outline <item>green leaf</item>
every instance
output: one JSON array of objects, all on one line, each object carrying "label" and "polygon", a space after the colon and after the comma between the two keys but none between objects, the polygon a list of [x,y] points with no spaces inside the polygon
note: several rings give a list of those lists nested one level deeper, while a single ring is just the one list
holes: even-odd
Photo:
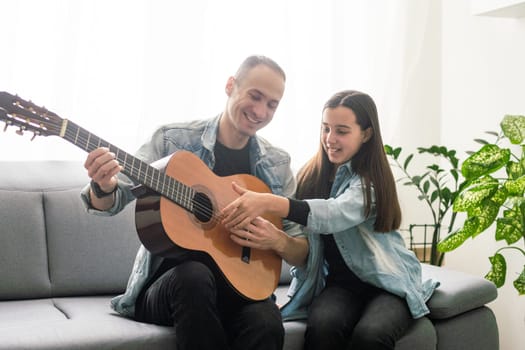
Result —
[{"label": "green leaf", "polygon": [[520,163],[523,171],[525,172],[525,144],[521,146],[522,155],[521,158]]},{"label": "green leaf", "polygon": [[519,115],[505,115],[500,125],[503,132],[505,136],[509,139],[512,144],[520,144],[524,142],[525,136],[525,116]]},{"label": "green leaf", "polygon": [[470,156],[463,162],[461,170],[464,177],[468,180],[475,179],[494,172],[506,165],[510,158],[511,153],[509,149],[502,149],[493,144],[486,144],[481,149]]},{"label": "green leaf", "polygon": [[455,249],[463,244],[470,236],[466,231],[461,229],[450,234],[438,243],[437,247],[440,252],[449,252]]},{"label": "green leaf", "polygon": [[450,162],[454,169],[458,167],[459,160],[456,156],[456,151],[454,150],[449,150],[448,154],[447,156]]},{"label": "green leaf", "polygon": [[499,207],[489,204],[478,210],[476,214],[469,214],[469,217],[465,221],[463,229],[472,237],[475,237],[489,227],[495,220],[499,211]]},{"label": "green leaf", "polygon": [[485,176],[481,178],[474,181],[468,186],[463,189],[456,198],[453,206],[453,210],[457,212],[467,211],[472,208],[480,206],[483,201],[487,198],[491,198],[498,189],[499,183],[497,180],[490,176]]},{"label": "green leaf", "polygon": [[505,240],[508,245],[512,244],[524,237],[525,227],[525,201],[520,203],[516,203],[511,209],[503,211],[503,218],[497,218],[496,236],[496,240]]},{"label": "green leaf", "polygon": [[506,190],[504,186],[502,186],[498,188],[498,189],[491,198],[491,202],[492,200],[496,205],[501,207],[509,197],[508,191]]},{"label": "green leaf", "polygon": [[432,192],[430,198],[430,202],[433,203],[438,197],[438,191],[436,190]]},{"label": "green leaf", "polygon": [[523,237],[522,229],[523,225],[516,225],[517,221],[513,218],[497,218],[496,236],[496,240],[499,241],[504,239],[507,243],[507,244],[511,244],[516,242]]},{"label": "green leaf", "polygon": [[429,169],[435,172],[436,172],[440,173],[439,172],[443,171],[437,164],[433,164],[429,166],[426,167]]},{"label": "green leaf", "polygon": [[482,145],[489,144],[489,142],[485,140],[481,139],[474,139],[475,142],[482,144]]},{"label": "green leaf", "polygon": [[432,182],[435,187],[439,189],[441,187],[438,181],[433,177],[431,177],[430,180]]},{"label": "green leaf", "polygon": [[468,216],[464,223],[463,230],[470,236],[475,237],[491,225],[495,220],[499,212],[501,206],[507,197],[504,188],[498,188],[497,181],[488,177],[484,177],[471,187],[459,194],[454,201],[453,208],[454,212],[462,211],[466,211]]},{"label": "green leaf", "polygon": [[525,175],[524,175],[514,180],[509,180],[505,181],[504,186],[510,196],[523,196],[525,191]]},{"label": "green leaf", "polygon": [[420,182],[422,178],[421,176],[416,176],[418,175],[412,177],[412,181],[415,186],[419,186]]},{"label": "green leaf", "polygon": [[440,150],[440,147],[435,145],[430,146],[432,147],[426,148],[422,147],[418,147],[417,149],[420,154],[423,153],[428,153],[434,155],[439,155],[441,154],[439,150]]},{"label": "green leaf", "polygon": [[506,262],[504,256],[496,252],[495,256],[489,257],[490,264],[491,262],[492,267],[485,277],[486,279],[491,281],[495,284],[497,288],[499,288],[504,285],[505,281],[506,273]]},{"label": "green leaf", "polygon": [[456,182],[458,181],[458,176],[459,178],[458,171],[456,169],[452,169],[451,168],[450,173]]},{"label": "green leaf", "polygon": [[395,148],[387,144],[383,146],[385,147],[384,148],[386,155],[390,156],[394,158],[394,160],[397,160],[402,150],[402,148],[401,147]]},{"label": "green leaf", "polygon": [[469,208],[468,212],[468,218],[465,224],[464,229],[470,233],[473,238],[488,228],[495,221],[501,206],[507,197],[506,196],[506,191],[501,187],[493,196],[482,201],[479,206]]},{"label": "green leaf", "polygon": [[393,151],[393,155],[395,160],[396,159],[397,160],[402,150],[402,148],[401,147],[397,147],[399,148],[395,148]]},{"label": "green leaf", "polygon": [[525,170],[521,163],[513,162],[514,161],[509,161],[506,166],[506,171],[510,179],[516,179],[523,175],[525,175]]},{"label": "green leaf", "polygon": [[428,193],[429,187],[430,187],[430,183],[427,179],[423,184],[423,191],[425,194]]},{"label": "green leaf", "polygon": [[451,201],[452,195],[451,190],[447,188],[443,188],[441,192],[441,195],[443,202],[448,203]]},{"label": "green leaf", "polygon": [[403,168],[404,169],[406,170],[409,164],[413,157],[413,154],[410,154],[406,159],[404,163]]},{"label": "green leaf", "polygon": [[525,265],[524,268],[521,273],[518,277],[513,283],[514,286],[517,291],[518,291],[519,295],[524,295],[525,293]]}]

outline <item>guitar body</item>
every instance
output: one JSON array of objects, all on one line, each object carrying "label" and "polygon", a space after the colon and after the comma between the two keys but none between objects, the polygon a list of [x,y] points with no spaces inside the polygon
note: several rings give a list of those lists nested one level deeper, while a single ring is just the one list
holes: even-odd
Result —
[{"label": "guitar body", "polygon": [[[272,251],[243,248],[232,241],[228,230],[221,224],[220,210],[239,196],[232,188],[231,182],[235,181],[242,186],[256,192],[269,192],[268,187],[260,180],[254,176],[243,174],[221,177],[217,176],[197,157],[190,152],[178,151],[170,158],[165,173],[190,187],[206,199],[197,207],[205,213],[201,215],[192,213],[164,197],[157,195],[149,195],[138,199],[136,205],[136,226],[139,237],[144,246],[152,253],[167,257],[180,247],[207,253],[214,261],[234,289],[246,298],[254,300],[262,300],[270,296],[278,284],[281,268],[281,258]],[[265,216],[277,227],[281,228],[281,218]]]}]

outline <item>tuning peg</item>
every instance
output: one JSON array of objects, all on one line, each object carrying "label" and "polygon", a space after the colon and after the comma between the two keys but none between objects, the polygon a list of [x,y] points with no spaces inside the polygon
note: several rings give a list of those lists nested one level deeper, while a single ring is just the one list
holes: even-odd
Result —
[{"label": "tuning peg", "polygon": [[6,132],[9,125],[6,121],[3,131]]},{"label": "tuning peg", "polygon": [[16,132],[16,134],[17,134],[21,136],[25,133],[24,132],[25,128],[24,127],[20,127]]},{"label": "tuning peg", "polygon": [[32,141],[37,137],[35,136],[39,136],[39,133],[38,132],[34,132],[32,137],[31,137],[30,141]]}]

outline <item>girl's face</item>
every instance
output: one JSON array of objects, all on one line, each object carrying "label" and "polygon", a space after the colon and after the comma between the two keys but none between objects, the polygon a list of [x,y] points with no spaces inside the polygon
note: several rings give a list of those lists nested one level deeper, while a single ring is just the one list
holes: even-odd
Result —
[{"label": "girl's face", "polygon": [[339,106],[335,108],[326,108],[323,113],[321,129],[321,142],[329,160],[337,166],[341,165],[351,159],[360,149],[362,144],[368,141],[373,133],[371,127],[363,131],[357,121],[356,116],[352,110],[343,106]]}]

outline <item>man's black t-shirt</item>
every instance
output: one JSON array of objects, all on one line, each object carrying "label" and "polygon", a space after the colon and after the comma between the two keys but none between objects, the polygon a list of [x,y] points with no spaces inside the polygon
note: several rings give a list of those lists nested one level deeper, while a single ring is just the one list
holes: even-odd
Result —
[{"label": "man's black t-shirt", "polygon": [[219,176],[228,176],[236,174],[251,174],[250,168],[249,143],[243,148],[238,150],[228,148],[218,142],[217,141],[214,149],[215,161],[215,165],[212,172]]}]

